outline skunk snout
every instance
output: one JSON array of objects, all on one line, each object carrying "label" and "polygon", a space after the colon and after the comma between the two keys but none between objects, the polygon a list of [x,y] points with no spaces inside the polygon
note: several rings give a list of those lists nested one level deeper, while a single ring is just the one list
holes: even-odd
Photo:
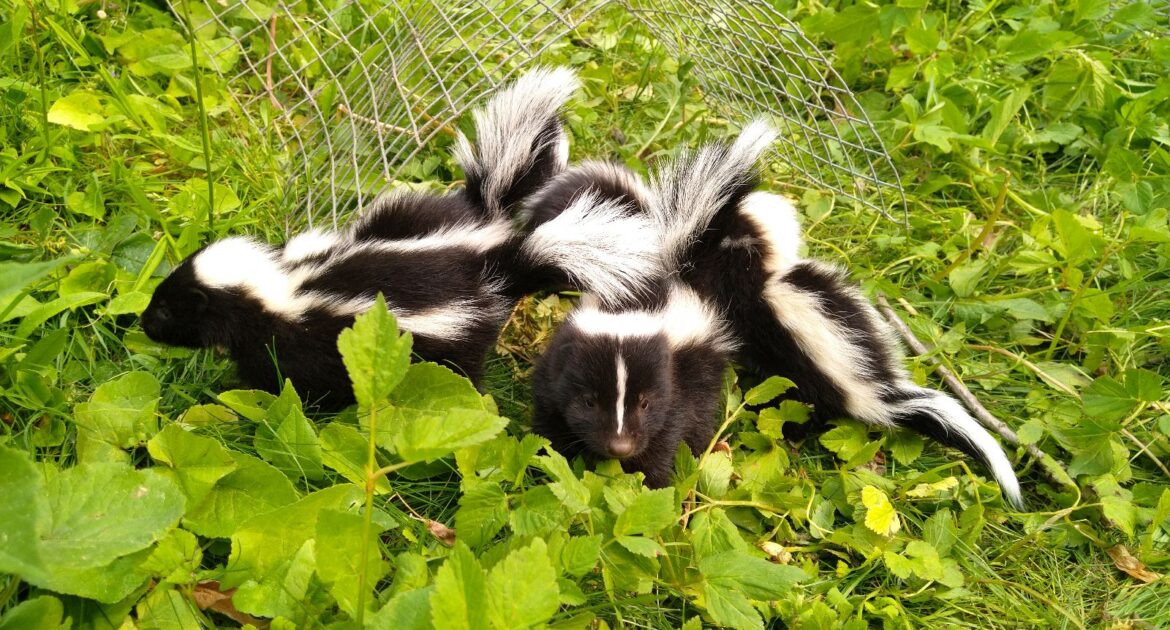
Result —
[{"label": "skunk snout", "polygon": [[609,440],[607,447],[608,455],[617,459],[623,459],[633,454],[636,446],[634,440],[627,436],[615,436]]}]

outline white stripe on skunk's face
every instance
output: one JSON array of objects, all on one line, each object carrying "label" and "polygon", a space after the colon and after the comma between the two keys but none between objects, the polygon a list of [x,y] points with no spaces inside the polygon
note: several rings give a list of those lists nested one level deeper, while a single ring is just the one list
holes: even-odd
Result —
[{"label": "white stripe on skunk's face", "polygon": [[616,357],[616,374],[615,378],[617,391],[616,400],[616,435],[622,435],[624,427],[624,419],[626,403],[626,389],[628,377],[626,366],[619,350]]}]

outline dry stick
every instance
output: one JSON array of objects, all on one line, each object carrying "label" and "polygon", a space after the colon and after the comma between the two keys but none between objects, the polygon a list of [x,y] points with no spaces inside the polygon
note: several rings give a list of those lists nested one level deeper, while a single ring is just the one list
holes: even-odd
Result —
[{"label": "dry stick", "polygon": [[[1020,446],[1019,438],[1010,427],[990,413],[964,384],[945,366],[937,358],[926,356],[927,361],[934,367],[952,392],[965,404],[982,426],[994,432],[1011,445]],[[879,308],[887,321],[916,355],[925,356],[930,351],[913,333],[892,308],[884,295],[878,294],[876,300]],[[1058,485],[1076,487],[1072,479],[1059,461],[1041,450],[1034,444],[1025,444],[1024,449],[1041,464],[1042,472],[1052,481]]]}]

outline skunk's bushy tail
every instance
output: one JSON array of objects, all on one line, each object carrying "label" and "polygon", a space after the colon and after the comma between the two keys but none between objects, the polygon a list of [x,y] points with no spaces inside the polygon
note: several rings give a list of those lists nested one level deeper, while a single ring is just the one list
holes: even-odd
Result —
[{"label": "skunk's bushy tail", "polygon": [[776,137],[776,132],[767,121],[758,119],[746,126],[733,144],[711,143],[692,153],[685,153],[662,169],[653,180],[650,213],[662,233],[662,246],[667,268],[676,268],[680,262],[686,260],[688,251],[701,235],[721,217],[731,219],[741,198],[749,194],[758,183],[757,162]]},{"label": "skunk's bushy tail", "polygon": [[460,132],[453,155],[465,173],[468,199],[493,219],[508,219],[520,202],[567,166],[568,148],[561,117],[561,109],[578,87],[579,82],[573,71],[566,68],[538,68],[528,72],[492,96],[488,103],[473,114],[477,137],[474,144]]},{"label": "skunk's bushy tail", "polygon": [[525,228],[531,230],[548,221],[554,219],[577,201],[582,195],[591,194],[597,202],[616,202],[627,207],[631,214],[646,212],[650,195],[647,185],[639,175],[620,163],[590,160],[575,164],[557,175],[525,202],[525,210],[521,213]]},{"label": "skunk's bushy tail", "polygon": [[980,462],[988,469],[1001,488],[1002,493],[1010,505],[1019,510],[1025,509],[1018,480],[1010,462],[998,442],[966,410],[958,401],[940,392],[915,386],[903,386],[899,394],[905,398],[893,405],[893,422],[897,425],[907,428],[957,449]]}]

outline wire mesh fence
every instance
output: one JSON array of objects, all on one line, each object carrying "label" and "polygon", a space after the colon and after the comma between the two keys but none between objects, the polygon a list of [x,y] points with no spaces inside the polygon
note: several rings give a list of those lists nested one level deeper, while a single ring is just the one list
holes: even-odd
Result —
[{"label": "wire mesh fence", "polygon": [[906,206],[898,176],[870,120],[824,56],[792,21],[764,3],[733,0],[600,0],[580,2],[541,0],[474,0],[449,3],[432,0],[383,0],[281,1],[270,4],[239,0],[171,1],[173,9],[193,24],[208,57],[243,57],[226,76],[244,113],[287,151],[287,205],[290,215],[310,223],[335,222],[348,210],[361,207],[413,163],[439,134],[453,134],[455,121],[495,87],[557,49],[570,45],[585,22],[601,11],[622,11],[645,37],[665,47],[672,57],[689,59],[708,109],[730,120],[743,121],[766,114],[781,131],[777,148],[785,174],[889,216],[901,216]]}]

